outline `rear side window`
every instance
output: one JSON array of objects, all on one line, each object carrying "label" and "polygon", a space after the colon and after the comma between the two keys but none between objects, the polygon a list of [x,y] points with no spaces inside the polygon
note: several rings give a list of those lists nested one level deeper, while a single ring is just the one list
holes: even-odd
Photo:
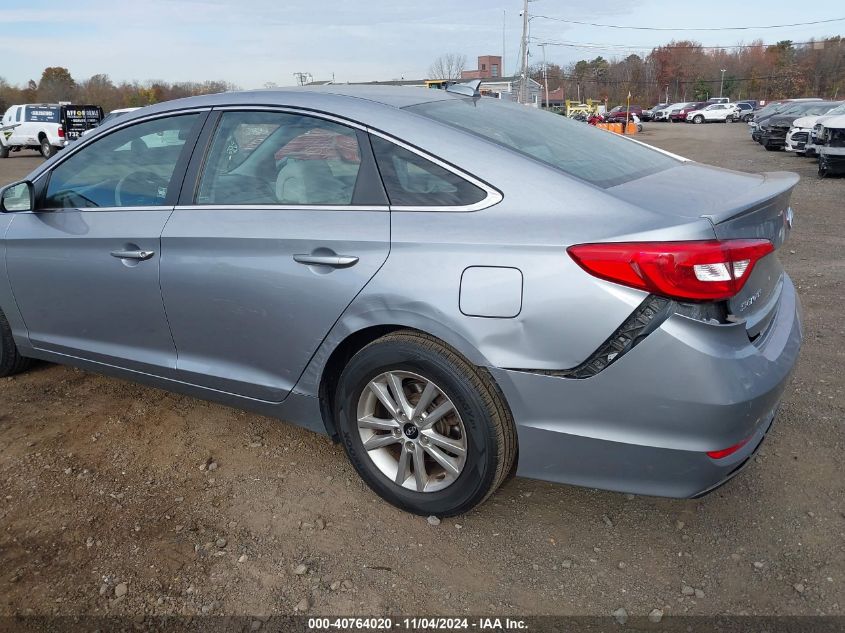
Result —
[{"label": "rear side window", "polygon": [[599,187],[611,187],[678,165],[677,160],[658,151],[613,134],[560,115],[487,97],[476,99],[450,99],[409,106],[408,110],[473,134],[504,147],[547,164],[564,172]]},{"label": "rear side window", "polygon": [[306,205],[352,205],[361,162],[357,133],[354,129],[318,118],[288,113],[260,112],[224,112],[207,156],[196,199],[197,204]]},{"label": "rear side window", "polygon": [[485,191],[454,173],[402,147],[380,137],[372,136],[372,145],[385,188],[391,205],[398,206],[462,207],[472,205],[484,199],[488,195]]},{"label": "rear side window", "polygon": [[28,122],[53,123],[60,123],[60,109],[57,107],[26,106],[25,111],[25,120]]}]

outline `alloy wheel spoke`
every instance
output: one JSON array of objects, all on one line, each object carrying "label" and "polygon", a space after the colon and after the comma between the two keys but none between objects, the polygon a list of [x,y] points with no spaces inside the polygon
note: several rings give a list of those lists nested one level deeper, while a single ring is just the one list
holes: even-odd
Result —
[{"label": "alloy wheel spoke", "polygon": [[401,485],[404,483],[408,476],[408,472],[410,464],[410,454],[403,446],[398,462],[398,467],[396,476],[394,480],[396,484]]},{"label": "alloy wheel spoke", "polygon": [[451,401],[447,399],[443,403],[439,405],[429,414],[423,418],[420,428],[424,430],[429,428],[454,409],[454,406]]},{"label": "alloy wheel spoke", "polygon": [[414,407],[409,402],[403,388],[402,379],[397,373],[391,372],[388,375],[388,379],[396,401],[400,407],[398,410],[402,413],[409,419],[413,416]]},{"label": "alloy wheel spoke", "polygon": [[424,460],[424,454],[419,445],[416,445],[413,454],[413,459],[414,473],[416,488],[417,492],[424,492],[428,477],[425,469]]},{"label": "alloy wheel spoke", "polygon": [[364,448],[369,451],[397,443],[401,440],[390,433],[385,435],[373,435],[363,443]]},{"label": "alloy wheel spoke", "polygon": [[363,428],[384,431],[391,431],[401,427],[394,419],[377,418],[373,416],[364,416],[358,419],[358,424],[359,428]]},{"label": "alloy wheel spoke", "polygon": [[460,474],[460,470],[453,462],[451,458],[446,455],[438,448],[435,446],[429,445],[424,447],[425,451],[448,473],[456,478]]},{"label": "alloy wheel spoke", "polygon": [[373,381],[368,384],[370,389],[376,396],[381,403],[387,410],[390,415],[397,419],[399,418],[399,408],[391,396],[386,384],[374,381]]},{"label": "alloy wheel spoke", "polygon": [[439,394],[439,390],[432,382],[428,382],[420,396],[412,414],[414,418],[420,417]]},{"label": "alloy wheel spoke", "polygon": [[442,448],[455,455],[464,455],[466,452],[463,441],[450,438],[432,430],[423,431],[423,436],[427,438],[430,443]]}]

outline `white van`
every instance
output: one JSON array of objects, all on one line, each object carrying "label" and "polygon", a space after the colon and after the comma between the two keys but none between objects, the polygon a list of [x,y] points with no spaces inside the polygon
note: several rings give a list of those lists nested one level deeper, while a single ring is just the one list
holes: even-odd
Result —
[{"label": "white van", "polygon": [[77,139],[86,130],[97,126],[102,118],[102,109],[97,106],[79,106],[63,104],[25,104],[12,106],[7,110],[0,122],[0,158],[8,158],[9,152],[24,149],[38,150],[47,159],[69,142]]}]

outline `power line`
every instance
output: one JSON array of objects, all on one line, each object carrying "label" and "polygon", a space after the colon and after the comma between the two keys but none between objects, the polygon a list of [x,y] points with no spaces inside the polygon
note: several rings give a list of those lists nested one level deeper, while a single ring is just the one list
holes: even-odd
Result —
[{"label": "power line", "polygon": [[812,25],[836,22],[845,21],[845,17],[797,23],[775,25],[759,26],[727,27],[707,27],[685,28],[654,27],[632,26],[605,24],[587,22],[535,14],[531,17],[537,17],[555,21],[587,26],[621,29],[656,31],[720,31],[743,30],[770,29]]},{"label": "power line", "polygon": [[[658,45],[653,46],[618,44],[605,44],[585,42],[559,41],[552,41],[539,38],[531,38],[538,41],[538,45],[545,45],[589,49],[606,50],[610,51],[618,49],[625,51],[650,51],[656,49],[698,49],[709,50],[732,49],[763,48],[775,47],[777,44],[744,44],[721,46],[702,46],[698,45],[688,46],[680,46]],[[791,46],[801,46],[821,44],[827,46],[839,45],[842,43],[821,39],[807,42],[791,42]]]}]

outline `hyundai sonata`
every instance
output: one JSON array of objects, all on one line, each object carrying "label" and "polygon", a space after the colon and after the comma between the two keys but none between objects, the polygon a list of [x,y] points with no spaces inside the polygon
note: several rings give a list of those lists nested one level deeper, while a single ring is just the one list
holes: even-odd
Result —
[{"label": "hyundai sonata", "polygon": [[753,175],[704,166],[561,116],[477,95],[475,84],[449,90],[347,86],[219,94],[169,102],[128,113],[85,137],[0,194],[0,375],[22,371],[32,358],[68,364],[261,412],[337,438],[363,480],[384,499],[413,513],[447,515],[465,512],[488,497],[510,474],[627,492],[682,497],[700,495],[730,478],[750,459],[769,430],[801,343],[797,293],[777,258],[793,224],[789,197],[798,177],[785,173]]}]

